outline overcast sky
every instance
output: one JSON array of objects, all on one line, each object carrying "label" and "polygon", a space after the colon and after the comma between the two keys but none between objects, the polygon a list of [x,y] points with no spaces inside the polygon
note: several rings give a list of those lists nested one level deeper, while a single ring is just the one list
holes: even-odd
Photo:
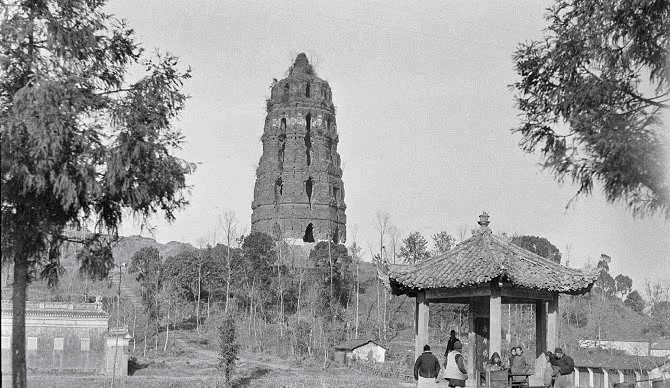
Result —
[{"label": "overcast sky", "polygon": [[[443,229],[456,236],[461,228],[474,228],[482,210],[489,211],[492,231],[544,236],[560,249],[571,267],[595,264],[603,252],[612,257],[610,274],[626,273],[634,279],[634,287],[643,290],[643,280],[670,280],[670,224],[659,218],[635,220],[623,206],[606,204],[601,190],[565,209],[577,188],[556,183],[550,173],[540,170],[538,155],[525,154],[518,147],[519,136],[510,132],[519,122],[509,86],[516,79],[511,56],[519,42],[540,38],[546,9],[550,1],[358,1],[344,2],[298,0],[287,2],[149,0],[110,0],[108,11],[127,20],[146,49],[172,52],[193,68],[193,76],[184,89],[192,96],[178,125],[188,140],[180,155],[201,165],[189,179],[191,205],[180,213],[172,226],[156,218],[154,234],[142,233],[164,243],[173,240],[194,243],[217,232],[217,217],[228,209],[235,212],[242,228],[249,231],[255,172],[262,150],[261,137],[265,116],[265,103],[273,77],[281,80],[299,52],[306,52],[320,77],[329,81],[337,109],[349,242],[357,225],[357,239],[370,259],[369,247],[378,245],[373,225],[376,209],[386,209],[404,236],[417,230],[427,238]],[[137,226],[127,222],[121,233],[138,234]]]}]

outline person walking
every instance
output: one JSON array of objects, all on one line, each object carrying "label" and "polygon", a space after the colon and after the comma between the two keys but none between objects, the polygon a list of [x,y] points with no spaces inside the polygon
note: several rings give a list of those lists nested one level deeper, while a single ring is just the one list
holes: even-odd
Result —
[{"label": "person walking", "polygon": [[445,367],[444,378],[448,380],[449,387],[465,387],[465,382],[468,378],[467,371],[464,364],[464,360],[461,352],[462,348],[462,344],[459,340],[454,343],[454,350],[447,353],[447,359]]},{"label": "person walking", "polygon": [[562,348],[557,347],[554,352],[554,357],[550,360],[551,364],[557,368],[558,372],[556,379],[554,383],[554,388],[574,388],[574,360],[569,356],[564,354]]},{"label": "person walking", "polygon": [[414,377],[417,382],[417,388],[422,388],[435,387],[437,378],[440,370],[440,365],[437,358],[430,350],[430,346],[426,344],[423,349],[423,353],[418,357],[414,365]]}]

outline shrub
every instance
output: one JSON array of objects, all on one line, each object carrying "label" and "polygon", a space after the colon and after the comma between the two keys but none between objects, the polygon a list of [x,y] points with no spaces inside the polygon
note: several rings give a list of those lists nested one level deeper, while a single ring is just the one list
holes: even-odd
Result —
[{"label": "shrub", "polygon": [[219,327],[220,355],[220,368],[224,369],[224,373],[227,381],[230,381],[230,375],[233,369],[239,350],[239,344],[236,344],[236,331],[235,322],[232,316],[226,316]]}]

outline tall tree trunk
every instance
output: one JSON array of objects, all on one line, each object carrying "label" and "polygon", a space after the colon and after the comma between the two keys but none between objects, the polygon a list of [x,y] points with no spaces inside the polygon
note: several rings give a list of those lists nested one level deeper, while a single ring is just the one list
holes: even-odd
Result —
[{"label": "tall tree trunk", "polygon": [[178,312],[179,314],[178,306],[179,304],[177,300],[175,300],[174,313],[173,328],[174,332],[173,334],[172,349],[174,350],[176,339],[177,330],[176,332],[176,326],[178,319]]},{"label": "tall tree trunk", "polygon": [[155,322],[155,327],[156,331],[155,338],[155,345],[154,352],[156,356],[157,354],[158,344],[159,330],[159,326],[158,317]]},{"label": "tall tree trunk", "polygon": [[211,286],[209,286],[208,289],[207,307],[207,319],[209,319],[210,315],[210,308],[211,290]]},{"label": "tall tree trunk", "polygon": [[384,298],[383,315],[383,332],[384,340],[386,340],[387,336],[387,295],[383,294],[382,294]]},{"label": "tall tree trunk", "polygon": [[163,352],[166,352],[169,339],[169,332],[170,316],[171,300],[172,299],[168,298],[167,318],[166,331],[166,336]]},{"label": "tall tree trunk", "polygon": [[382,338],[381,333],[381,320],[380,299],[380,281],[381,280],[377,279],[377,308],[377,325],[378,337],[381,341]]},{"label": "tall tree trunk", "polygon": [[281,269],[278,268],[278,281],[279,285],[280,301],[280,318],[281,320],[279,329],[280,331],[280,337],[283,338],[284,313],[283,292],[283,290],[281,280]]},{"label": "tall tree trunk", "polygon": [[[380,309],[381,283],[380,279],[377,276],[377,315],[378,337],[381,341],[382,337],[382,332],[381,327],[383,323],[383,319],[382,318]],[[383,243],[384,231],[380,231],[380,253],[379,257],[380,263],[377,264],[380,266],[384,259],[383,256],[384,250]]]},{"label": "tall tree trunk", "polygon": [[135,304],[133,303],[134,310],[133,325],[132,333],[133,341],[133,351],[135,351],[136,345],[136,341],[135,334],[136,330],[137,308]]},{"label": "tall tree trunk", "polygon": [[159,280],[159,276],[156,276],[156,287],[154,293],[154,298],[156,311],[155,322],[156,333],[155,336],[155,355],[157,355],[158,344],[159,330],[159,320],[160,316],[159,311],[158,297],[159,287],[158,288]]},{"label": "tall tree trunk", "polygon": [[88,277],[87,275],[84,279],[84,303],[88,303]]},{"label": "tall tree trunk", "polygon": [[228,232],[227,239],[227,274],[226,291],[226,295],[224,313],[226,314],[228,313],[229,303],[230,286],[231,278],[231,267],[230,244],[230,232]]},{"label": "tall tree trunk", "polygon": [[355,339],[358,339],[359,321],[359,290],[360,286],[359,273],[359,261],[357,258],[356,265],[356,307],[355,334]]},{"label": "tall tree trunk", "polygon": [[149,322],[150,319],[148,315],[145,326],[144,335],[143,355],[143,357],[146,357],[147,347],[147,341]]},{"label": "tall tree trunk", "polygon": [[249,335],[251,335],[251,331],[253,316],[254,308],[253,304],[254,300],[254,292],[255,278],[253,278],[252,281],[250,296],[249,318]]},{"label": "tall tree trunk", "polygon": [[25,320],[26,300],[28,273],[28,265],[27,258],[23,257],[20,254],[16,256],[14,263],[14,278],[12,302],[13,303],[12,312],[12,340],[11,344],[12,356],[12,377],[13,387],[18,388],[25,388],[27,384],[26,348],[25,341]]},{"label": "tall tree trunk", "polygon": [[196,310],[196,327],[198,335],[200,335],[200,321],[199,314],[201,298],[201,263],[200,261],[198,268],[198,292]]}]

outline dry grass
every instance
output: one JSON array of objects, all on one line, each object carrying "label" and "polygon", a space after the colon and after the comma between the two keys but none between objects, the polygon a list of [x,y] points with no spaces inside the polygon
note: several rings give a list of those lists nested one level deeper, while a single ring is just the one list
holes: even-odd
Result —
[{"label": "dry grass", "polygon": [[[231,387],[248,388],[304,388],[308,387],[335,388],[356,387],[360,388],[385,387],[409,387],[415,384],[366,375],[360,372],[346,368],[337,368],[333,367],[323,370],[316,367],[307,367],[301,368],[283,364],[282,361],[253,355],[248,359],[248,355],[240,360],[240,365],[235,371]],[[142,375],[128,376],[125,380],[116,382],[115,387],[136,388],[221,388],[225,386],[223,376],[213,374],[209,368],[204,369],[201,376],[187,375],[192,372],[170,367],[164,367],[161,362],[159,367],[150,366],[142,370]],[[99,376],[92,377],[53,376],[29,376],[30,387],[41,388],[99,388],[111,386],[111,379]]]}]

